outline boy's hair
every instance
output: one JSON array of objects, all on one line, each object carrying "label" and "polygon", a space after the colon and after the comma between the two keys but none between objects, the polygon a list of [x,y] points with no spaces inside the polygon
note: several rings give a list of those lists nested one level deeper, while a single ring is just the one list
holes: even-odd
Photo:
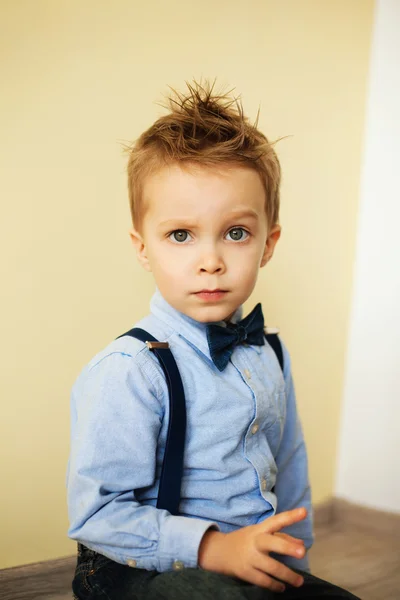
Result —
[{"label": "boy's hair", "polygon": [[229,93],[221,95],[213,93],[214,84],[194,82],[194,85],[187,83],[188,93],[185,95],[174,90],[172,96],[168,98],[169,114],[161,117],[148,129],[143,133],[133,145],[127,148],[129,154],[128,167],[128,185],[131,214],[134,227],[140,232],[144,213],[142,202],[143,185],[147,176],[170,164],[178,164],[183,167],[198,166],[210,167],[234,165],[249,167],[259,173],[266,193],[266,214],[269,227],[273,227],[279,221],[279,190],[281,173],[279,161],[271,143],[257,128],[258,116],[256,122],[253,126],[244,115],[240,100],[231,97]]}]

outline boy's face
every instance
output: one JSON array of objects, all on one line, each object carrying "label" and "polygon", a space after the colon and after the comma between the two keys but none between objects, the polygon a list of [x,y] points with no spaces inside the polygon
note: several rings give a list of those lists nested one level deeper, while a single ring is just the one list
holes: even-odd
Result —
[{"label": "boy's face", "polygon": [[214,322],[228,319],[242,303],[246,301],[252,292],[256,283],[259,268],[264,266],[272,256],[275,245],[280,235],[280,227],[276,226],[268,232],[265,208],[265,192],[259,175],[253,169],[235,166],[223,166],[217,170],[201,167],[184,170],[178,165],[171,165],[162,169],[148,178],[144,185],[142,202],[145,212],[142,222],[141,234],[132,228],[130,234],[140,262],[145,269],[153,273],[156,284],[165,300],[177,310],[200,322]]}]

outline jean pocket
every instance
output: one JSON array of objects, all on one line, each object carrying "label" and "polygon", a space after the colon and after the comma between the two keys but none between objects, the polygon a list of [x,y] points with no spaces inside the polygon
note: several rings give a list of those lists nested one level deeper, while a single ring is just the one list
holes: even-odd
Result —
[{"label": "jean pocket", "polygon": [[98,553],[97,552],[93,558],[93,559],[89,573],[91,575],[95,575],[101,570],[107,567],[111,567],[116,564],[119,564],[107,557]]},{"label": "jean pocket", "polygon": [[94,597],[93,595],[93,591],[99,579],[99,576],[103,570],[109,565],[114,564],[114,561],[92,550],[81,544],[78,544],[78,555],[76,568],[72,586],[74,597],[80,600],[88,600]]}]

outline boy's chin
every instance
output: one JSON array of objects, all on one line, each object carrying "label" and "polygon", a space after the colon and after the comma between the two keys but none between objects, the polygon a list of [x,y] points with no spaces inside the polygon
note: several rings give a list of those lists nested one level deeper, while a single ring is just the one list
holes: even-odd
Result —
[{"label": "boy's chin", "polygon": [[191,294],[181,297],[166,293],[164,295],[161,289],[160,291],[164,298],[173,308],[190,318],[200,323],[208,323],[225,321],[228,322],[239,307],[240,303],[236,306],[238,299],[237,297],[235,302],[233,298],[224,298],[218,301],[203,301]]},{"label": "boy's chin", "polygon": [[235,312],[236,312],[237,308],[234,309],[231,307],[228,308],[220,306],[202,306],[194,309],[192,308],[187,310],[186,314],[193,319],[199,322],[204,323],[218,322],[225,321],[229,321]]}]

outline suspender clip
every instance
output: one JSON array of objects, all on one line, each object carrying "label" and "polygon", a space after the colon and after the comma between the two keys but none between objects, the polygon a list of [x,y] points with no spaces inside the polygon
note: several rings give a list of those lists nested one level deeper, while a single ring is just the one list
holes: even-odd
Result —
[{"label": "suspender clip", "polygon": [[168,349],[169,347],[169,343],[167,342],[160,342],[146,341],[146,344],[147,346],[150,350],[155,349]]},{"label": "suspender clip", "polygon": [[264,327],[264,331],[266,335],[275,334],[279,334],[280,330],[276,327],[266,326]]}]

